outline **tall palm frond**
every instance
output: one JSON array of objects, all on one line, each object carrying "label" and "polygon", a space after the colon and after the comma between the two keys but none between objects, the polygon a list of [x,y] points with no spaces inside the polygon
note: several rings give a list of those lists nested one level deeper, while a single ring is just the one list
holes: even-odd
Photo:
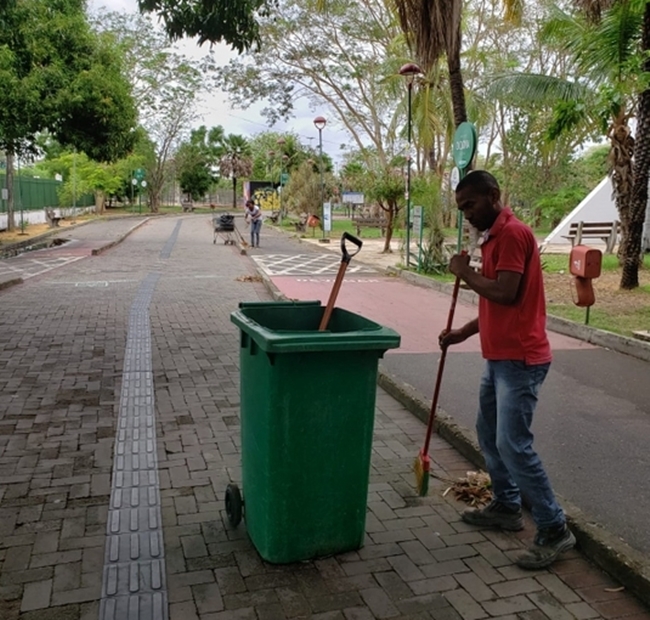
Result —
[{"label": "tall palm frond", "polygon": [[511,73],[511,74],[496,76],[488,82],[487,97],[495,97],[514,105],[531,104],[545,104],[552,105],[559,101],[569,101],[584,100],[593,90],[584,84],[570,81],[552,76],[533,73]]},{"label": "tall palm frond", "polygon": [[583,75],[589,76],[590,81],[597,83],[607,82],[612,79],[621,80],[625,70],[638,54],[643,9],[635,2],[622,2],[606,12],[596,24],[592,24],[577,14],[570,14],[556,7],[540,33],[542,41],[555,45],[575,59],[577,72]]}]

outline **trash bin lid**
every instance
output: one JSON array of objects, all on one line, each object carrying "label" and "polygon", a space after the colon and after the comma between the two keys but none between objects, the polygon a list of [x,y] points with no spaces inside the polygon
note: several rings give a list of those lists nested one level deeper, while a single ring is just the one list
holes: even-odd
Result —
[{"label": "trash bin lid", "polygon": [[362,316],[339,308],[334,308],[327,331],[319,332],[318,327],[325,308],[319,301],[269,302],[240,303],[239,309],[231,314],[231,321],[237,325],[241,331],[249,335],[262,350],[269,353],[324,351],[349,351],[376,350],[382,352],[400,346],[400,335],[392,329],[385,327]]}]

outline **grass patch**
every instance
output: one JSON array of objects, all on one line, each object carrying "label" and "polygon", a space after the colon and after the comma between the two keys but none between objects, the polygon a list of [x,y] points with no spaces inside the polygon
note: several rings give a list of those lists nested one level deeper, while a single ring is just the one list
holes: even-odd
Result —
[{"label": "grass patch", "polygon": [[[568,272],[569,268],[569,254],[541,254],[541,260],[544,271],[548,273],[557,273]],[[602,272],[615,272],[620,269],[616,254],[604,254],[602,262]],[[644,269],[650,269],[650,254],[645,254],[643,263]]]},{"label": "grass patch", "polygon": [[[588,326],[630,337],[633,332],[650,326],[650,306],[627,311],[620,310],[615,313],[599,306],[598,302],[591,308]],[[548,304],[547,309],[548,314],[570,320],[580,324],[585,324],[586,314],[586,309],[571,305],[563,304]]]}]

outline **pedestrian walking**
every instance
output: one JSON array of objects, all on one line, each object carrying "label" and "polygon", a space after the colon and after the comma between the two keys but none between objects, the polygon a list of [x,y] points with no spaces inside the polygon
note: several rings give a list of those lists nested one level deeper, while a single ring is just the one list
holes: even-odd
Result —
[{"label": "pedestrian walking", "polygon": [[246,221],[250,226],[251,247],[259,247],[260,231],[262,223],[262,213],[260,208],[254,202],[254,201],[250,199],[246,201],[245,210],[245,217]]},{"label": "pedestrian walking", "polygon": [[499,183],[489,172],[478,170],[470,173],[456,185],[456,201],[458,207],[470,224],[483,233],[480,243],[482,259],[481,274],[469,265],[469,256],[459,254],[452,257],[449,269],[479,295],[478,318],[457,329],[443,330],[439,338],[441,349],[461,342],[478,333],[486,363],[479,390],[479,407],[476,427],[480,446],[492,481],[493,501],[485,507],[464,512],[461,517],[466,523],[515,531],[523,529],[522,496],[528,502],[537,530],[533,545],[517,557],[516,562],[521,568],[536,569],[550,565],[560,554],[575,546],[575,537],[566,524],[565,516],[556,499],[541,461],[533,447],[532,421],[538,398],[538,392],[548,372],[552,357],[546,330],[546,310],[540,257],[533,231],[502,204]]}]

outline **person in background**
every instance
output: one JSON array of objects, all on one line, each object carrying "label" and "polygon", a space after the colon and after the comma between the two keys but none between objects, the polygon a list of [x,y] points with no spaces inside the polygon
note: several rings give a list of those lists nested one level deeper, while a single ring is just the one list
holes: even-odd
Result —
[{"label": "person in background", "polygon": [[246,201],[245,208],[245,218],[250,227],[251,247],[259,247],[260,231],[262,223],[262,213],[260,208],[255,204],[253,200],[250,199]]},{"label": "person in background", "polygon": [[478,318],[457,329],[442,332],[438,338],[441,349],[461,342],[478,333],[486,363],[479,391],[479,408],[476,427],[479,441],[491,479],[494,499],[488,506],[464,512],[461,517],[466,523],[514,531],[523,529],[522,495],[530,506],[537,531],[533,545],[514,560],[520,567],[531,570],[546,567],[575,545],[576,539],[567,526],[565,516],[555,497],[542,463],[534,449],[531,426],[540,388],[548,372],[552,355],[546,331],[546,311],[541,264],[536,240],[531,229],[502,204],[499,184],[489,172],[479,170],[469,173],[456,187],[456,203],[466,219],[483,234],[481,242],[482,268],[479,274],[469,264],[469,256],[461,254],[452,256],[449,269],[480,296]]}]

